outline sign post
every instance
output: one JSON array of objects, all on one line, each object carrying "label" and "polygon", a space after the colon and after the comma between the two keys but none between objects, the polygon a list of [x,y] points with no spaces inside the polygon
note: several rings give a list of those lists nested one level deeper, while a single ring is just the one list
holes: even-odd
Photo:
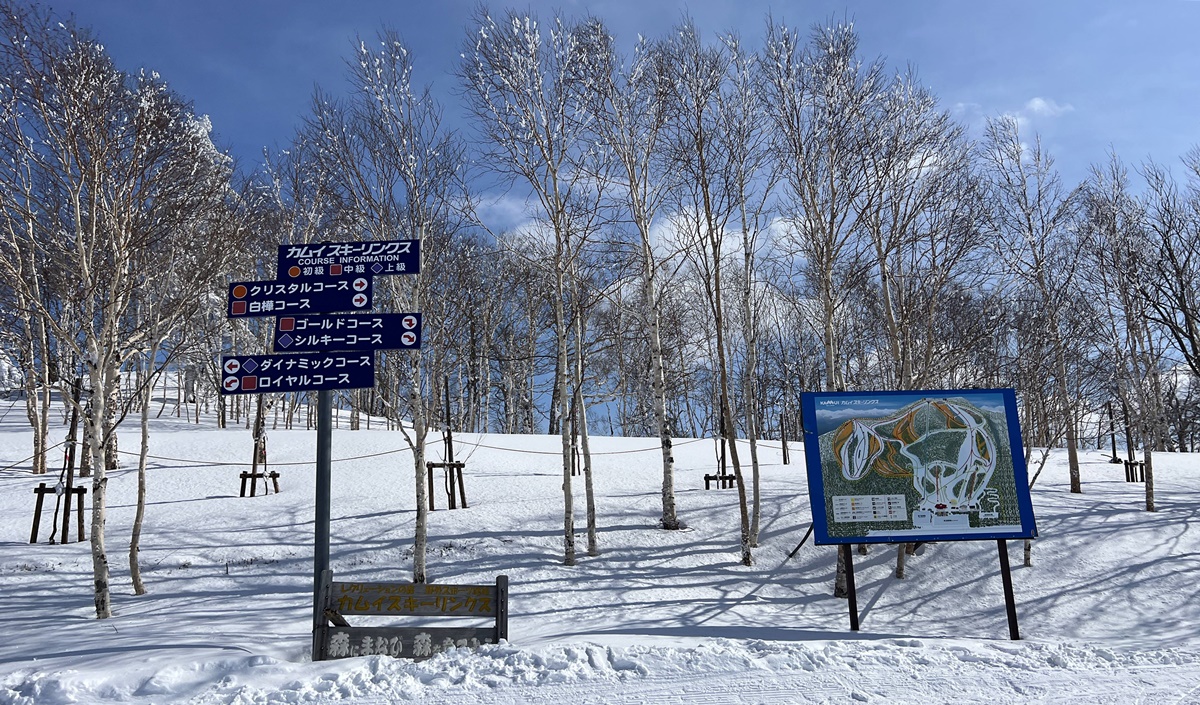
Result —
[{"label": "sign post", "polygon": [[373,276],[420,273],[420,240],[401,240],[291,245],[279,246],[276,281],[234,282],[229,285],[227,318],[276,316],[273,345],[278,355],[223,355],[221,393],[227,395],[273,392],[317,391],[317,413],[314,550],[313,659],[319,659],[324,650],[326,615],[321,599],[322,576],[329,574],[332,414],[332,390],[374,387],[374,350],[420,348],[421,313],[367,314],[372,306]]},{"label": "sign post", "polygon": [[[314,595],[318,595],[321,589],[323,573],[330,568],[329,552],[331,501],[331,448],[332,426],[332,395],[329,390],[318,391],[316,466],[315,520],[314,537]],[[325,619],[322,606],[319,600],[314,599],[313,611],[314,641],[321,634]],[[313,653],[317,653],[319,645],[314,642]]]},{"label": "sign post", "polygon": [[[495,588],[476,586],[423,586],[419,598],[414,585],[333,583],[330,565],[332,390],[374,387],[374,350],[421,348],[421,316],[420,312],[373,314],[372,309],[372,277],[420,273],[420,240],[397,240],[285,245],[278,248],[276,282],[235,282],[229,285],[228,318],[276,316],[272,346],[277,354],[222,356],[222,394],[317,391],[317,423],[314,542],[313,660],[376,653],[422,658],[444,648],[479,643],[479,637],[495,642],[507,637],[507,577],[499,576]],[[493,629],[423,628],[381,629],[350,626],[341,613],[379,614],[377,603],[329,603],[332,590],[343,589],[356,592],[366,589],[397,596],[389,610],[408,609],[418,615],[459,616],[472,614],[481,604],[496,621]],[[364,639],[360,646],[350,646],[352,636]],[[399,594],[409,595],[402,609]],[[462,599],[448,599],[462,589]]]}]

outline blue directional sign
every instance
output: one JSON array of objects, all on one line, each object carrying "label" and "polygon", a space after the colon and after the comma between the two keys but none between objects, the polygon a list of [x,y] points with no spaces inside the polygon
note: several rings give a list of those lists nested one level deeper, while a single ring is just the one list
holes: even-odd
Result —
[{"label": "blue directional sign", "polygon": [[274,346],[275,352],[342,351],[365,351],[389,349],[419,349],[421,342],[421,313],[393,313],[389,314],[347,314],[280,316],[276,319]]},{"label": "blue directional sign", "polygon": [[233,318],[346,311],[369,310],[372,305],[372,280],[368,275],[350,279],[241,282],[230,283],[227,317]]},{"label": "blue directional sign", "polygon": [[281,355],[222,356],[222,376],[221,393],[227,395],[257,393],[310,391],[369,388],[374,386],[374,354],[348,352]]},{"label": "blue directional sign", "polygon": [[367,276],[378,276],[420,273],[420,240],[395,240],[390,241],[370,241],[284,245],[279,246],[277,278],[284,281],[312,278],[344,277],[347,272]]}]

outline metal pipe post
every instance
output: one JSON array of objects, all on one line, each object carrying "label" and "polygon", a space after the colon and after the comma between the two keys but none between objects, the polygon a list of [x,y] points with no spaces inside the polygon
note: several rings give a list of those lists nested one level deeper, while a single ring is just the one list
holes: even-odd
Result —
[{"label": "metal pipe post", "polygon": [[314,629],[324,626],[324,615],[319,599],[323,571],[330,568],[330,502],[331,468],[332,404],[332,393],[328,391],[318,391],[318,396],[317,422],[315,508],[313,621]]}]

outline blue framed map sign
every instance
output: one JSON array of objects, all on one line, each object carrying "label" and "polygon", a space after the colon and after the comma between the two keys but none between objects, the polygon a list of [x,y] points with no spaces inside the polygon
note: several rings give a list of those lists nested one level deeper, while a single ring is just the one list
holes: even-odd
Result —
[{"label": "blue framed map sign", "polygon": [[881,543],[990,539],[1033,538],[1036,534],[1014,392],[1010,389],[804,393],[802,399],[805,452],[816,544]]}]

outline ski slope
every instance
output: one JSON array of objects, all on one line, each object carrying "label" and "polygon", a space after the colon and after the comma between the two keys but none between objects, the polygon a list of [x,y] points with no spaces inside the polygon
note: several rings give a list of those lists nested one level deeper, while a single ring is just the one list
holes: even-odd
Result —
[{"label": "ski slope", "polygon": [[[793,446],[791,465],[782,465],[779,442],[762,442],[762,538],[752,567],[739,565],[736,490],[704,490],[702,476],[716,465],[712,440],[680,439],[676,447],[678,507],[686,531],[659,531],[661,458],[654,439],[594,438],[600,556],[585,556],[582,481],[576,499],[579,564],[562,564],[562,481],[558,437],[455,434],[457,459],[466,461],[467,508],[447,512],[444,490],[430,519],[428,566],[431,582],[487,584],[503,573],[511,579],[510,642],[443,653],[420,663],[377,656],[310,662],[315,432],[271,430],[270,467],[281,472],[282,493],[240,498],[238,474],[252,455],[250,432],[166,417],[153,421],[141,563],[148,594],[135,597],[128,578],[127,552],[136,492],[136,457],[127,453],[109,481],[108,549],[112,572],[114,618],[94,620],[88,543],[47,544],[51,512],[43,517],[41,543],[28,544],[36,483],[59,479],[28,472],[31,436],[19,405],[0,419],[0,465],[17,465],[0,473],[0,609],[6,626],[0,644],[0,703],[50,705],[70,703],[393,703],[943,703],[1200,703],[1200,456],[1156,454],[1158,513],[1143,512],[1143,485],[1125,483],[1123,469],[1098,451],[1083,452],[1084,495],[1068,494],[1064,454],[1054,453],[1032,493],[1041,538],[1033,546],[1033,567],[1020,567],[1020,541],[1010,546],[1022,641],[1009,641],[995,541],[942,543],[909,560],[907,580],[893,579],[894,549],[879,546],[855,560],[862,631],[849,632],[845,601],[831,597],[835,549],[807,544],[788,560],[810,520],[801,450]],[[398,431],[334,430],[331,563],[338,580],[403,581],[410,578],[414,513],[412,460]],[[121,435],[124,450],[137,448],[136,424]],[[440,459],[441,439],[431,439],[430,460]],[[66,434],[55,421],[52,443]]]}]

